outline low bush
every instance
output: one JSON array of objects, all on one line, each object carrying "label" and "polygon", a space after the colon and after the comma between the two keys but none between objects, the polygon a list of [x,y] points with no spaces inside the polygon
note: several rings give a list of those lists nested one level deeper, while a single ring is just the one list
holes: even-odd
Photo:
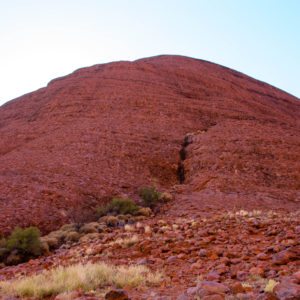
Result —
[{"label": "low bush", "polygon": [[156,205],[160,198],[160,194],[155,187],[142,187],[139,191],[139,196],[141,197],[143,205],[148,207],[152,208]]},{"label": "low bush", "polygon": [[11,296],[17,296],[23,298],[28,297],[41,298],[54,296],[58,294],[75,290],[79,290],[88,291],[112,285],[120,288],[125,287],[137,287],[143,285],[151,285],[159,283],[163,276],[159,273],[154,273],[144,266],[117,266],[101,263],[93,264],[89,263],[85,265],[79,264],[66,267],[61,266],[57,268],[39,274],[8,281],[0,281],[0,295]]},{"label": "low bush", "polygon": [[24,256],[24,258],[28,258],[33,256],[37,256],[41,254],[41,249],[40,232],[38,228],[34,227],[29,227],[24,229],[17,227],[11,234],[7,239],[6,244],[6,248],[10,251],[17,250],[20,254]]},{"label": "low bush", "polygon": [[98,217],[100,217],[109,214],[109,213],[114,214],[128,214],[135,215],[138,211],[139,207],[134,203],[134,201],[128,198],[113,198],[106,206],[100,207],[96,209],[96,210]]}]

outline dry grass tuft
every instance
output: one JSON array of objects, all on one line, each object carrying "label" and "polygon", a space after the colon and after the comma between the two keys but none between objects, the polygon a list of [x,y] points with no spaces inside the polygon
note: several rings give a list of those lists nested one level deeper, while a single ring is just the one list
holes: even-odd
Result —
[{"label": "dry grass tuft", "polygon": [[277,284],[278,284],[280,283],[272,279],[270,279],[267,283],[264,289],[264,292],[268,293],[272,293],[273,291],[273,290]]},{"label": "dry grass tuft", "polygon": [[113,285],[121,288],[126,286],[131,287],[137,287],[143,285],[151,285],[156,284],[161,281],[162,277],[160,273],[151,272],[146,266],[116,266],[103,263],[92,264],[91,262],[87,264],[78,264],[67,267],[59,267],[39,274],[10,281],[0,281],[0,295],[7,296],[32,297],[39,298],[39,299],[64,293],[80,289],[84,291],[88,291],[110,285]]}]

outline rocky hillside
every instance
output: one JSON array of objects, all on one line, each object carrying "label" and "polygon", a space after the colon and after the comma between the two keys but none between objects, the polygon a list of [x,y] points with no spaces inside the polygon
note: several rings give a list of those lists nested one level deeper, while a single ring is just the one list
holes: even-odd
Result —
[{"label": "rocky hillside", "polygon": [[0,108],[0,232],[6,233],[16,226],[36,225],[45,232],[54,229],[63,224],[88,219],[95,207],[115,195],[128,195],[135,199],[139,187],[148,184],[155,184],[162,190],[175,190],[183,192],[181,197],[194,197],[209,205],[220,199],[235,207],[253,206],[289,209],[299,208],[300,168],[300,103],[298,99],[280,90],[235,71],[206,61],[177,56],[159,56],[130,62],[116,62],[80,69],[67,76],[53,80],[44,88],[11,101]]}]

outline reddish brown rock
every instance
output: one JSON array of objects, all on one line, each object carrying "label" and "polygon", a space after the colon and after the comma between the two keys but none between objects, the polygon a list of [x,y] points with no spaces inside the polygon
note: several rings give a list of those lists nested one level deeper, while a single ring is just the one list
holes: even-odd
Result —
[{"label": "reddish brown rock", "polygon": [[265,272],[263,268],[259,267],[254,267],[250,269],[249,272],[251,275],[255,275],[263,277],[264,276],[264,272]]},{"label": "reddish brown rock", "polygon": [[300,299],[300,285],[298,284],[293,283],[292,281],[286,280],[275,286],[274,290],[274,294],[278,297],[279,300],[296,300]]},{"label": "reddish brown rock", "polygon": [[240,282],[237,282],[233,283],[230,287],[230,289],[233,294],[244,293],[245,291],[245,290],[241,283]]},{"label": "reddish brown rock", "polygon": [[[126,195],[137,199],[137,191],[139,187],[155,182],[165,190],[181,181],[186,183],[193,197],[201,197],[201,203],[209,203],[213,206],[239,207],[241,203],[248,207],[263,206],[267,208],[282,207],[293,209],[300,206],[297,192],[299,182],[300,156],[299,135],[300,105],[298,99],[269,85],[227,68],[201,60],[177,56],[159,56],[131,62],[117,62],[80,69],[67,76],[53,80],[44,88],[11,101],[0,108],[0,209],[1,213],[0,232],[8,232],[17,225],[21,226],[36,225],[46,232],[72,221],[82,221],[90,216],[94,208],[115,195]],[[197,203],[193,210],[201,209]],[[180,214],[189,214],[181,209]]]},{"label": "reddish brown rock", "polygon": [[292,275],[293,281],[294,279],[296,283],[300,284],[300,271],[296,272]]},{"label": "reddish brown rock", "polygon": [[300,246],[296,246],[282,251],[274,255],[272,259],[274,264],[279,265],[283,265],[293,260],[300,259]]},{"label": "reddish brown rock", "polygon": [[217,282],[211,281],[202,281],[195,287],[188,289],[187,294],[190,296],[196,297],[197,296],[202,298],[208,296],[217,296],[217,295],[223,299],[225,298],[225,294],[229,292],[230,291],[228,287],[223,284]]},{"label": "reddish brown rock", "polygon": [[129,298],[127,292],[121,289],[114,289],[110,291],[105,295],[105,299],[108,300],[129,300]]}]

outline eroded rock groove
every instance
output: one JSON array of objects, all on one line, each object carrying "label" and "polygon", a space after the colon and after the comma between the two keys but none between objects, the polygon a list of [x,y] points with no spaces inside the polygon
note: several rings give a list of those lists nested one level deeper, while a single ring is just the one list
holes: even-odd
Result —
[{"label": "eroded rock groove", "polygon": [[187,153],[187,149],[186,151],[187,146],[191,144],[192,143],[192,139],[190,135],[186,135],[183,141],[182,146],[179,152],[179,159],[177,172],[178,180],[180,184],[183,184],[185,180],[185,175],[184,160],[186,159]]}]

